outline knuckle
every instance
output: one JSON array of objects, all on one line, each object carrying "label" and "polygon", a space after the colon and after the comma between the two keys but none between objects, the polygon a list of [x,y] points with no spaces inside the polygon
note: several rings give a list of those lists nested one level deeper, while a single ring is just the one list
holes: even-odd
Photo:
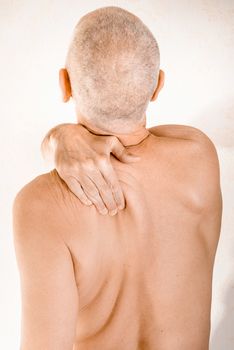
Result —
[{"label": "knuckle", "polygon": [[88,196],[92,198],[92,200],[98,200],[98,192],[95,190],[91,189],[87,189],[87,192]]},{"label": "knuckle", "polygon": [[95,195],[93,196],[89,196],[90,200],[92,200],[93,203],[98,207],[103,207],[104,205],[104,204],[101,199],[99,195]]},{"label": "knuckle", "polygon": [[119,192],[119,188],[116,184],[112,183],[109,183],[109,185],[111,189],[111,191],[115,193]]},{"label": "knuckle", "polygon": [[107,184],[106,185],[102,185],[100,189],[101,194],[106,195],[106,194],[110,195],[111,193],[110,189]]},{"label": "knuckle", "polygon": [[87,169],[91,169],[91,171],[94,167],[94,160],[91,158],[87,158],[83,163],[83,165],[82,163],[83,168]]},{"label": "knuckle", "polygon": [[101,164],[106,163],[108,162],[108,158],[107,155],[103,153],[104,154],[100,154],[97,159],[98,164],[99,163],[103,163]]},{"label": "knuckle", "polygon": [[99,207],[102,207],[102,203],[100,202],[99,198],[95,197],[92,197],[91,199],[94,204]]},{"label": "knuckle", "polygon": [[119,189],[112,189],[112,192],[115,198],[118,197],[119,197]]},{"label": "knuckle", "polygon": [[86,204],[87,202],[87,201],[86,197],[80,196],[79,199],[80,199],[82,203]]},{"label": "knuckle", "polygon": [[69,173],[72,174],[78,174],[80,170],[80,169],[78,164],[74,164],[70,166],[69,169]]},{"label": "knuckle", "polygon": [[83,191],[81,187],[80,186],[79,192],[78,190],[77,196],[81,201],[85,201],[87,198]]},{"label": "knuckle", "polygon": [[106,205],[110,208],[108,209],[115,209],[116,208],[116,204],[114,199],[111,195],[108,199],[109,200],[105,200]]},{"label": "knuckle", "polygon": [[66,164],[62,165],[58,168],[59,172],[59,173],[66,174],[70,174],[78,172],[79,168],[79,165],[77,163],[73,162],[71,163],[73,164]]},{"label": "knuckle", "polygon": [[119,192],[119,188],[117,187],[113,187],[112,190],[114,193],[118,193]]}]

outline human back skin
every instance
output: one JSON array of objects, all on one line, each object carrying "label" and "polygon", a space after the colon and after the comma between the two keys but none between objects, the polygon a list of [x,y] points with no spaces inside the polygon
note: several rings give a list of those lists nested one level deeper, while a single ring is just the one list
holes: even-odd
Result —
[{"label": "human back skin", "polygon": [[172,350],[207,350],[209,341],[212,274],[215,254],[219,236],[221,220],[221,195],[219,183],[218,162],[214,148],[206,136],[196,129],[184,126],[160,126],[149,129],[151,134],[137,146],[130,146],[133,153],[141,157],[140,162],[128,164],[122,163],[111,157],[111,161],[116,171],[126,199],[126,207],[113,217],[100,215],[94,207],[85,207],[68,189],[55,170],[37,178],[30,183],[26,191],[38,187],[43,201],[43,192],[53,215],[53,219],[71,253],[79,299],[79,306],[73,350]]}]

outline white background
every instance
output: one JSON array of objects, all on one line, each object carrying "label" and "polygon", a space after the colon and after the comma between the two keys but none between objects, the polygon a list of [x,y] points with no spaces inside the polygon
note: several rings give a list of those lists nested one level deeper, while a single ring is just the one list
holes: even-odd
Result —
[{"label": "white background", "polygon": [[166,79],[164,88],[156,102],[150,104],[148,111],[148,126],[171,123],[192,125],[205,131],[216,145],[220,161],[222,187],[224,206],[221,237],[216,258],[213,289],[212,326],[211,350],[234,350],[234,245],[233,223],[234,169],[234,4],[234,0],[163,0],[108,1],[42,0],[19,0],[12,1],[0,0],[0,119],[0,230],[0,349],[18,349],[20,333],[20,298],[19,279],[14,254],[11,224],[11,213],[12,201],[17,191],[26,183],[39,174],[47,171],[40,155],[40,141],[49,128],[59,123],[76,120],[72,104],[62,104],[58,83],[58,69],[63,66],[65,55],[74,26],[82,15],[99,7],[111,5],[116,5],[129,10],[139,16],[149,27],[157,38],[161,52],[161,68],[165,71]]}]

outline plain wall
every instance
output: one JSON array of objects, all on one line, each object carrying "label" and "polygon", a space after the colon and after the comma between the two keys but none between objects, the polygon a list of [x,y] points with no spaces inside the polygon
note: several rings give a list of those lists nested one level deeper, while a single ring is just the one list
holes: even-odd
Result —
[{"label": "plain wall", "polygon": [[234,240],[233,230],[234,162],[234,90],[233,86],[234,70],[234,0],[214,0],[114,1],[79,1],[71,0],[49,1],[24,0],[12,1],[0,0],[0,70],[0,145],[1,149],[0,160],[0,226],[1,230],[0,239],[0,349],[19,349],[20,325],[20,295],[19,278],[14,253],[11,223],[11,209],[14,196],[21,187],[37,175],[47,171],[40,153],[40,144],[43,136],[49,128],[59,123],[75,121],[73,104],[62,104],[58,83],[58,69],[63,66],[66,52],[74,26],[82,15],[99,7],[113,5],[122,7],[138,15],[149,27],[157,38],[161,53],[161,68],[165,71],[166,81],[158,100],[150,105],[147,113],[149,126],[163,124],[187,124],[201,129],[211,138],[217,147],[221,170],[221,181],[224,205],[221,235],[216,258],[214,274],[213,293],[211,350],[234,350]]}]

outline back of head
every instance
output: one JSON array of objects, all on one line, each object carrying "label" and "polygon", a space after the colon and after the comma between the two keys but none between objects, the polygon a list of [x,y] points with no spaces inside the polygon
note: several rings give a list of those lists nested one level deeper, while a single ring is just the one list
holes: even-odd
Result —
[{"label": "back of head", "polygon": [[143,120],[149,102],[157,85],[160,58],[158,45],[152,33],[138,17],[122,8],[112,6],[100,8],[83,16],[75,28],[73,38],[67,54],[66,65],[71,84],[72,94],[75,100],[77,110],[91,123],[101,129],[112,131],[119,130],[127,124],[129,130],[133,128]]}]

